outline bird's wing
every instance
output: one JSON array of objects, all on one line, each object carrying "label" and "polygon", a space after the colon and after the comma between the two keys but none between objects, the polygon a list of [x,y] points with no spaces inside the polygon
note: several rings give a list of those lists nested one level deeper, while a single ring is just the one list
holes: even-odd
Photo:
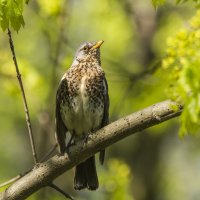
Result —
[{"label": "bird's wing", "polygon": [[109,122],[109,101],[108,90],[108,86],[106,78],[104,77],[103,81],[104,87],[104,113],[102,121],[101,127],[106,126]]},{"label": "bird's wing", "polygon": [[[103,80],[104,90],[104,113],[102,121],[101,126],[102,127],[106,126],[109,122],[109,103],[108,88],[107,79],[106,81],[105,75]],[[99,160],[102,165],[104,163],[105,153],[105,149],[104,149],[100,151]]]},{"label": "bird's wing", "polygon": [[[62,93],[63,87],[67,87],[66,81],[65,77],[64,79],[62,79],[59,85],[56,96],[56,120],[55,118],[56,126],[56,138],[59,148],[59,152],[62,154],[64,154],[66,145],[65,143],[67,127],[65,125],[62,119],[60,111],[60,105],[62,101]],[[67,92],[67,89],[66,90]]]}]

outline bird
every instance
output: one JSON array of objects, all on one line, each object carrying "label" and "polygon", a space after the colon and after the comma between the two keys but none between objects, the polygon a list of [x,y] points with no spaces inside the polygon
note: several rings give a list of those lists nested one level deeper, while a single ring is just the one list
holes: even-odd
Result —
[{"label": "bird", "polygon": [[[108,124],[109,112],[109,103],[108,86],[104,71],[101,66],[100,52],[100,48],[104,41],[102,40],[97,42],[85,42],[81,44],[76,53],[73,61],[70,67],[63,76],[59,84],[56,95],[56,138],[58,145],[60,154],[64,154],[68,145],[66,143],[66,134],[70,133],[71,138],[74,137],[74,141],[78,140],[87,136]],[[85,189],[92,190],[96,190],[99,186],[98,176],[96,171],[95,156],[91,156],[91,157],[82,162],[75,167],[74,184],[74,190],[80,190]],[[103,164],[105,155],[105,149],[100,151],[99,158],[101,164]]]}]

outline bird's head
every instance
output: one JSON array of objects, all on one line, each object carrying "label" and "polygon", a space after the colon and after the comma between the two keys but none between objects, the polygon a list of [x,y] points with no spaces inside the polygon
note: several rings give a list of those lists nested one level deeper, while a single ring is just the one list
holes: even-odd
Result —
[{"label": "bird's head", "polygon": [[103,43],[104,42],[102,39],[101,41],[95,42],[86,42],[82,44],[79,48],[76,53],[75,60],[76,61],[80,62],[83,61],[83,62],[86,61],[97,61],[100,65],[100,47]]}]

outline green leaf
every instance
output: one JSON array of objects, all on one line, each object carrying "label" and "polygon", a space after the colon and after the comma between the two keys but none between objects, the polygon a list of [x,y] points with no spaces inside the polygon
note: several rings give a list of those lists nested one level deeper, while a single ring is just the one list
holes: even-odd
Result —
[{"label": "green leaf", "polygon": [[178,32],[176,36],[173,38],[168,39],[168,45],[166,53],[166,57],[163,61],[163,69],[168,70],[168,74],[170,74],[169,81],[169,97],[184,104],[184,110],[181,116],[181,122],[180,135],[182,136],[188,134],[194,134],[200,131],[200,75],[199,70],[200,62],[199,58],[200,52],[200,11],[197,11],[196,15],[190,20],[189,26]]},{"label": "green leaf", "polygon": [[18,32],[21,27],[25,25],[24,19],[22,14],[23,12],[24,2],[25,4],[24,0],[0,0],[0,25],[3,31],[4,31],[8,28],[12,27],[14,30]]}]

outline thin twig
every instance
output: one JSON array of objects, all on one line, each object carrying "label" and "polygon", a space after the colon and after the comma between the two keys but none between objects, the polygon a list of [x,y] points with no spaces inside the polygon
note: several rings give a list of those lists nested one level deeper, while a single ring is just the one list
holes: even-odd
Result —
[{"label": "thin twig", "polygon": [[52,183],[48,185],[50,187],[54,189],[59,192],[67,198],[71,200],[74,200],[74,198],[72,198],[69,194],[65,192],[61,189]]},{"label": "thin twig", "polygon": [[[0,188],[1,188],[18,180],[25,175],[31,171],[33,169],[29,169],[29,170],[22,174],[20,174],[3,183],[0,184]],[[40,161],[41,164],[43,162],[46,161],[47,158],[56,150],[57,146],[57,144],[55,144],[43,157]]]},{"label": "thin twig", "polygon": [[14,177],[7,181],[0,184],[0,188],[12,183],[16,182],[18,180],[27,174],[31,171],[32,171],[32,168],[28,170],[23,173],[20,174]]},{"label": "thin twig", "polygon": [[118,114],[123,107],[125,100],[132,89],[134,86],[136,81],[137,82],[138,80],[142,80],[145,76],[154,74],[157,71],[161,64],[161,59],[157,61],[151,66],[140,73],[135,75],[132,75],[130,78],[130,82],[129,84],[125,90],[123,94],[118,101],[117,105],[116,105],[113,113],[111,114],[114,116],[115,116],[117,112]]},{"label": "thin twig", "polygon": [[11,185],[4,191],[0,193],[0,200],[6,200],[12,199],[19,200],[24,199],[45,186],[47,186],[57,177],[66,171],[77,165],[101,150],[121,140],[126,137],[131,135],[139,131],[144,134],[143,130],[149,127],[156,125],[180,115],[183,109],[183,106],[175,102],[167,100],[153,105],[124,117],[108,125],[94,133],[89,136],[87,143],[83,141],[79,141],[75,144],[71,146],[68,151],[68,155],[60,156],[61,155],[56,155],[47,161],[38,165],[28,173],[24,176]]},{"label": "thin twig", "polygon": [[57,143],[44,155],[40,161],[40,162],[44,162],[56,149],[57,147]]},{"label": "thin twig", "polygon": [[0,188],[1,188],[14,182],[18,180],[22,177],[21,175],[17,175],[17,176],[1,184],[0,183]]},{"label": "thin twig", "polygon": [[33,158],[35,163],[39,162],[38,161],[36,152],[35,147],[33,136],[31,124],[29,112],[26,98],[22,81],[20,72],[18,66],[17,59],[15,53],[14,46],[10,29],[8,29],[9,42],[11,51],[12,53],[14,63],[20,87],[23,99],[24,109],[25,111],[26,121],[28,129],[29,136],[32,150]]}]

